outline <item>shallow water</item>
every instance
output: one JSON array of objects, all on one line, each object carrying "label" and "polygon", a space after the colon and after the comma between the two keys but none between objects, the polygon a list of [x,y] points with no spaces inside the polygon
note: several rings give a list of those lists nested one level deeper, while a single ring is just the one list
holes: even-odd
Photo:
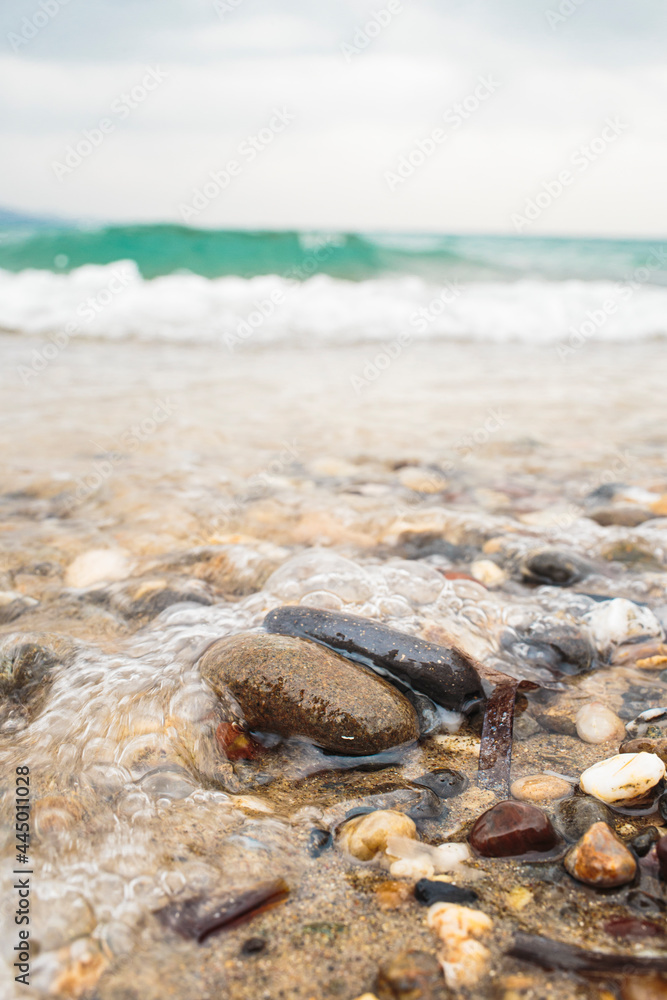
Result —
[{"label": "shallow water", "polygon": [[[372,988],[378,963],[411,944],[433,953],[435,941],[414,901],[389,909],[379,904],[375,887],[389,875],[379,865],[355,863],[334,848],[312,858],[308,843],[314,826],[335,826],[347,812],[438,767],[454,767],[470,779],[465,793],[448,801],[446,816],[423,823],[424,840],[463,839],[472,821],[498,797],[475,784],[480,720],[454,721],[378,771],[358,770],[296,740],[232,766],[214,742],[220,708],[196,669],[199,656],[215,638],[259,627],[268,609],[295,602],[367,616],[437,642],[449,635],[487,666],[544,685],[519,699],[512,778],[548,769],[572,778],[618,748],[585,745],[573,734],[549,731],[537,718],[549,714],[572,719],[582,704],[600,698],[626,720],[667,700],[661,670],[638,669],[625,637],[659,645],[667,620],[667,520],[657,515],[632,528],[596,524],[589,494],[611,483],[625,483],[628,504],[646,508],[667,494],[664,460],[664,353],[650,345],[620,345],[612,356],[590,343],[567,365],[548,350],[487,345],[415,345],[358,393],[351,381],[375,355],[372,345],[317,352],[246,350],[231,355],[210,348],[74,343],[25,385],[17,370],[40,343],[6,336],[2,380],[3,477],[0,653],[5,659],[28,641],[47,649],[57,662],[32,716],[13,710],[3,715],[0,751],[5,776],[18,764],[30,765],[33,798],[34,940],[41,942],[30,991],[16,986],[17,996],[94,995],[102,1000],[175,995],[286,998],[355,997]],[[560,938],[610,951],[624,947],[603,933],[603,917],[627,913],[627,890],[603,897],[550,870],[478,860],[456,883],[473,885],[495,920],[494,977],[475,994],[487,997],[520,969],[538,992],[544,974],[503,956],[514,929],[554,934],[553,913],[558,911]],[[200,945],[174,938],[151,915],[185,891],[212,895],[268,876],[289,884],[289,901]],[[596,646],[596,669],[577,676],[557,675],[520,644],[531,627],[574,627]],[[525,582],[521,560],[544,547],[566,550],[589,563],[586,578],[565,588]],[[599,612],[603,597],[627,599],[648,606],[637,635],[614,634]],[[4,791],[5,861],[13,860],[13,785]],[[553,986],[554,998],[588,994],[564,973]],[[532,901],[517,915],[507,896],[517,884],[528,887]],[[266,951],[246,958],[238,950],[251,935],[267,939]],[[621,835],[663,820],[618,817]],[[487,586],[471,578],[492,561],[501,573]],[[8,998],[13,988],[10,967],[2,965],[0,981]],[[14,903],[7,864],[2,898]]]}]

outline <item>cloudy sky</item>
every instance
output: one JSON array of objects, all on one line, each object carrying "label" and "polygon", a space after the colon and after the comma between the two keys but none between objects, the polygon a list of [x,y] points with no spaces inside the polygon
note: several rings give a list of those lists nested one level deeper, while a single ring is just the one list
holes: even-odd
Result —
[{"label": "cloudy sky", "polygon": [[21,210],[87,219],[190,221],[193,225],[214,226],[666,236],[667,116],[667,65],[664,59],[667,17],[664,0],[448,0],[3,0],[0,13],[1,205]]}]

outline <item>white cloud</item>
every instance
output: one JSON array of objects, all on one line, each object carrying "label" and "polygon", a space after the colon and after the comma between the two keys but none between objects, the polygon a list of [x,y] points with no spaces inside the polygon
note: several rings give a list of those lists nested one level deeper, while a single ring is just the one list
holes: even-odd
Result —
[{"label": "white cloud", "polygon": [[[667,124],[664,119],[667,73],[651,56],[655,31],[666,19],[652,0],[627,23],[627,11],[614,0],[586,0],[559,32],[548,32],[543,15],[553,2],[517,0],[503,7],[486,0],[441,5],[415,0],[348,65],[339,49],[382,3],[323,3],[316,9],[297,0],[282,3],[245,0],[221,22],[210,1],[145,0],[141,3],[72,0],[22,54],[0,57],[4,129],[2,173],[5,203],[63,215],[126,219],[178,219],[178,205],[209,172],[236,155],[243,138],[264,126],[275,107],[287,107],[296,119],[201,216],[201,224],[446,230],[511,231],[510,215],[564,165],[577,145],[594,137],[610,114],[628,121],[628,132],[535,223],[534,232],[665,233],[662,191],[667,148]],[[445,110],[471,93],[481,74],[499,79],[500,89],[401,187],[391,193],[383,174],[439,123]],[[149,65],[166,70],[168,79],[110,133],[92,156],[59,183],[50,165],[86,129],[94,128],[116,97],[139,82]],[[33,7],[22,0],[9,0],[2,23],[16,25]],[[600,58],[593,26],[616,52],[625,37],[625,59]],[[645,66],[634,57],[640,41],[646,48]]]}]

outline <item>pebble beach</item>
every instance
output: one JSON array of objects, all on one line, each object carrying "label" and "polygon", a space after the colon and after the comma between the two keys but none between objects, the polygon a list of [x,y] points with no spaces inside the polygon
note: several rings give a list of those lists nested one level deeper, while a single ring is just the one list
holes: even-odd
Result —
[{"label": "pebble beach", "polygon": [[[47,340],[3,333],[0,609],[0,752],[4,774],[30,767],[34,925],[29,988],[16,984],[9,964],[0,967],[3,996],[130,1000],[226,996],[233,1000],[405,1000],[454,997],[652,1000],[665,995],[667,801],[662,801],[667,743],[667,474],[664,463],[666,357],[659,341],[584,343],[563,354],[552,344],[446,341],[304,347],[247,342],[232,351],[208,344],[73,339],[38,371]],[[505,678],[516,698],[507,779],[486,782],[479,766],[487,752],[484,703],[441,702],[372,664],[374,638],[357,654],[263,624],[271,611],[293,605],[367,620],[464,658],[478,674],[488,703]],[[1,798],[6,858],[14,858],[14,786],[7,781]],[[3,938],[14,935],[12,873],[3,866]]]}]

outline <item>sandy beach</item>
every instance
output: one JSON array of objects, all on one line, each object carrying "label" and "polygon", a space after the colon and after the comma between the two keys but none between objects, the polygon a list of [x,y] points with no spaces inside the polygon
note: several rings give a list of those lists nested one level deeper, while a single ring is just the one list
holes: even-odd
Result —
[{"label": "sandy beach", "polygon": [[[482,662],[529,678],[546,675],[507,654],[506,630],[559,621],[580,629],[594,606],[587,594],[647,602],[665,622],[665,521],[655,514],[667,489],[663,460],[665,357],[658,344],[587,345],[565,362],[550,348],[449,343],[411,345],[386,367],[377,345],[307,350],[250,347],[234,352],[199,346],[74,341],[33,378],[24,374],[48,342],[7,336],[2,338],[2,650],[12,663],[29,642],[53,665],[38,691],[40,705],[4,715],[2,758],[31,768],[37,903],[45,944],[33,964],[32,997],[52,988],[60,995],[122,1000],[188,996],[300,1000],[358,996],[372,987],[377,967],[400,948],[432,949],[432,932],[416,912],[409,884],[373,862],[357,862],[336,846],[313,856],[312,829],[336,829],[349,807],[404,792],[420,774],[447,766],[465,776],[468,790],[447,801],[446,814],[421,825],[425,842],[464,841],[473,820],[499,798],[476,782],[480,719],[426,738],[379,771],[334,769],[313,749],[289,742],[255,761],[228,762],[214,747],[215,699],[196,668],[198,657],[212,640],[260,625],[267,609],[292,602],[361,614],[439,642],[448,634]],[[505,956],[517,919],[516,899],[527,899],[519,925],[529,933],[550,935],[555,907],[562,932],[591,948],[618,948],[602,929],[610,913],[627,913],[627,889],[604,903],[552,868],[478,858],[455,877],[480,894],[493,918],[493,975],[483,989],[511,988],[517,960]],[[572,778],[617,747],[584,744],[568,727],[549,727],[544,715],[572,718],[582,705],[599,698],[627,719],[665,698],[662,675],[622,659],[613,668],[562,677],[556,691],[525,694],[515,728],[512,779],[544,770]],[[199,945],[167,936],[153,914],[186,891],[215,894],[268,876],[284,878],[290,890],[287,902]],[[569,587],[528,585],[519,568],[527,554],[548,547],[590,561],[587,578]],[[623,484],[636,508],[658,503],[643,523],[602,525],[591,519],[591,509],[619,504],[609,484]],[[580,986],[566,974],[549,983],[550,998],[582,997]],[[655,811],[649,818],[616,817],[626,840],[661,819]],[[542,997],[543,972],[523,968],[526,987]]]}]

